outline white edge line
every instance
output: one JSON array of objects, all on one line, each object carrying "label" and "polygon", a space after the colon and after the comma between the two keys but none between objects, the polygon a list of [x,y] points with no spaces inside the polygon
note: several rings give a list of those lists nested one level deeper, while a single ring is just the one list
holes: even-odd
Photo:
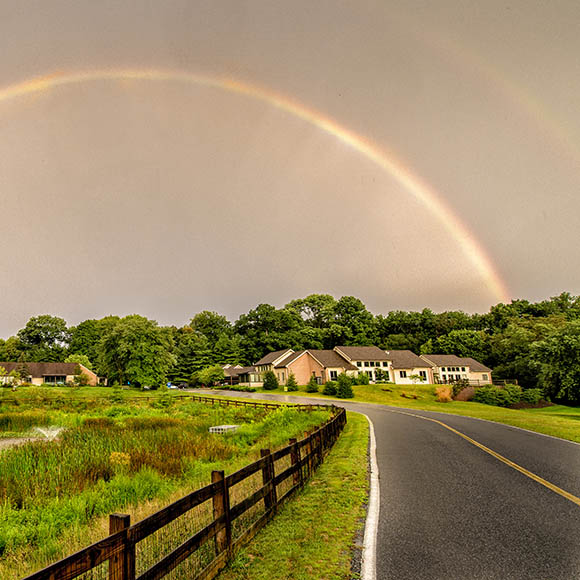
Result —
[{"label": "white edge line", "polygon": [[370,485],[369,498],[363,543],[362,561],[361,568],[361,580],[376,580],[376,545],[380,503],[379,472],[376,457],[376,441],[373,423],[369,417],[365,415],[369,424],[369,435]]}]

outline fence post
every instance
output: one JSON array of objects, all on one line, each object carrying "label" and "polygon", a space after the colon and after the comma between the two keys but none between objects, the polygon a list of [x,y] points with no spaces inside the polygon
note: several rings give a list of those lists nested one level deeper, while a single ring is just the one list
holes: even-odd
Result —
[{"label": "fence post", "polygon": [[225,515],[225,527],[216,533],[216,550],[218,555],[223,551],[231,549],[231,521],[230,516],[229,493],[226,484],[224,471],[212,471],[212,483],[221,483],[216,493],[212,498],[213,504],[213,515],[215,520]]},{"label": "fence post", "polygon": [[[125,540],[122,552],[112,556],[109,561],[109,580],[133,580],[135,577],[135,546],[128,546],[127,537],[125,533]],[[130,515],[114,513],[109,515],[109,534],[113,535],[130,527]]]},{"label": "fence post", "polygon": [[263,485],[265,486],[269,485],[270,488],[264,497],[265,509],[268,512],[275,509],[277,505],[277,498],[276,487],[274,484],[274,467],[273,460],[270,449],[261,449],[260,453],[262,458],[268,458],[265,464],[262,468],[262,473]]},{"label": "fence post", "polygon": [[302,470],[299,465],[300,461],[300,450],[296,438],[289,439],[289,444],[292,446],[290,455],[291,459],[291,465],[294,466],[298,465],[298,469],[294,472],[293,477],[293,486],[302,485]]}]

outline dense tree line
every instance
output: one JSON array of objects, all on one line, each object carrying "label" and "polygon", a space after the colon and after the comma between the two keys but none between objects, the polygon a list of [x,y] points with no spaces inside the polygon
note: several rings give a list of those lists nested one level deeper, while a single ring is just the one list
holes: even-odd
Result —
[{"label": "dense tree line", "polygon": [[232,323],[219,313],[206,311],[195,314],[184,327],[160,327],[156,322],[137,315],[86,320],[71,328],[62,318],[46,315],[32,317],[16,335],[0,342],[0,361],[63,361],[72,355],[84,355],[97,373],[115,382],[138,384],[158,384],[168,379],[189,380],[194,374],[215,364],[252,364],[268,352],[283,349],[330,349],[337,345],[376,345],[384,349],[409,349],[416,353],[441,353],[472,357],[493,368],[496,378],[516,379],[526,388],[541,387],[554,399],[580,403],[580,297],[564,293],[559,296],[535,303],[523,299],[493,306],[487,314],[469,314],[459,311],[436,313],[427,308],[419,312],[393,311],[385,315],[373,315],[358,298],[347,296],[337,299],[327,294],[315,294],[291,301],[281,308],[262,303]]}]

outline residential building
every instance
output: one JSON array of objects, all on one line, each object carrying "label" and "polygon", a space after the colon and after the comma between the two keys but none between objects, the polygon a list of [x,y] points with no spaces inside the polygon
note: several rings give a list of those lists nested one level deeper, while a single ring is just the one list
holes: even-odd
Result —
[{"label": "residential building", "polygon": [[310,349],[296,352],[284,358],[275,366],[274,371],[280,384],[286,384],[289,375],[293,373],[298,384],[305,384],[309,382],[311,377],[314,376],[320,385],[330,380],[336,380],[341,373],[354,374],[357,372],[357,367],[351,364],[342,356],[338,353],[332,350],[323,350]]},{"label": "residential building", "polygon": [[356,367],[357,373],[366,373],[371,381],[380,380],[387,380],[392,381],[390,360],[387,352],[375,346],[337,346],[333,349],[336,352],[350,363]]},{"label": "residential building", "polygon": [[385,351],[390,363],[392,381],[396,384],[413,384],[417,383],[432,384],[434,381],[432,369],[432,365],[421,358],[409,350],[392,350]]},{"label": "residential building", "polygon": [[240,365],[226,365],[223,367],[225,378],[225,383],[230,385],[253,386],[253,387],[262,386],[263,382],[261,375],[257,370],[256,366],[251,366],[243,367]]},{"label": "residential building", "polygon": [[[13,371],[20,372],[24,368],[28,374],[23,381],[36,385],[49,384],[55,385],[69,383],[74,381],[74,377],[78,370],[87,377],[88,384],[93,386],[99,383],[99,377],[92,371],[88,369],[81,364],[75,363],[43,362],[0,362],[0,367],[4,368],[7,374]],[[5,383],[6,379],[0,378]]]},{"label": "residential building", "polygon": [[262,374],[267,371],[273,371],[275,366],[281,362],[295,352],[291,349],[285,349],[283,350],[275,351],[267,354],[258,361],[255,365],[257,372]]},{"label": "residential building", "polygon": [[455,355],[441,354],[425,354],[419,357],[432,365],[432,370],[435,383],[447,383],[462,380],[466,380],[480,384],[492,384],[492,370],[474,359],[469,357],[459,357]]}]

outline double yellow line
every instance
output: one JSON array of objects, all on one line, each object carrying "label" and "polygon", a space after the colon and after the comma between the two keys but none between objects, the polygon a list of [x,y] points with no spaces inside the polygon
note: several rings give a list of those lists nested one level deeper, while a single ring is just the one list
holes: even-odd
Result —
[{"label": "double yellow line", "polygon": [[580,507],[580,498],[564,490],[535,474],[506,458],[500,454],[492,450],[461,432],[438,420],[428,417],[402,411],[390,410],[391,412],[405,415],[436,423],[449,430],[507,465],[554,492],[574,503]]}]

